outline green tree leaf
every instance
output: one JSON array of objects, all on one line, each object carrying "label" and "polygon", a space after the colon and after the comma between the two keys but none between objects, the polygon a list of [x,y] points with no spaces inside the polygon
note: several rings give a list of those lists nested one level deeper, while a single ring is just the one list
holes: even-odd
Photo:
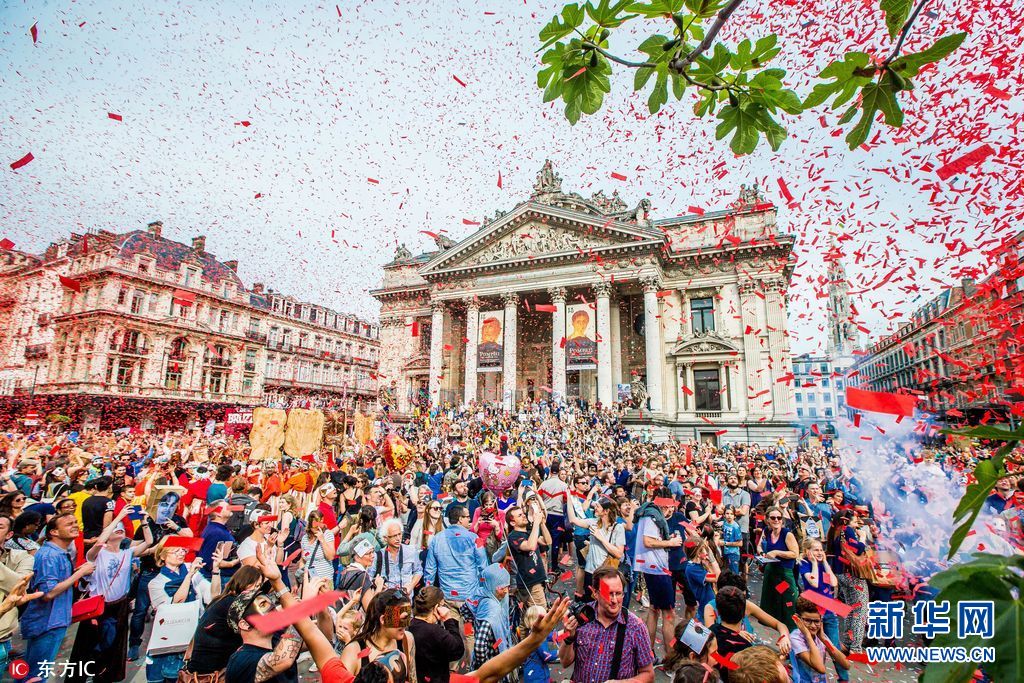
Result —
[{"label": "green tree leaf", "polygon": [[708,18],[715,15],[728,0],[685,0],[685,5],[687,9],[699,18]]},{"label": "green tree leaf", "polygon": [[[1005,558],[977,555],[973,562],[956,566],[933,577],[930,584],[941,588],[937,600],[950,602],[950,632],[937,636],[931,645],[939,647],[961,646],[969,649],[975,647],[994,647],[996,661],[984,664],[985,671],[993,681],[1024,681],[1024,585],[1021,575],[1024,565],[1019,558]],[[958,604],[967,601],[992,601],[994,610],[993,639],[985,639],[975,635],[963,639],[958,636]],[[922,683],[958,683],[969,679],[977,664],[930,664],[925,668]]]},{"label": "green tree leaf", "polygon": [[648,2],[632,2],[625,10],[650,18],[657,18],[678,13],[683,8],[683,0],[651,0]]},{"label": "green tree leaf", "polygon": [[890,65],[892,69],[907,77],[912,77],[917,75],[921,68],[930,63],[936,62],[947,56],[959,47],[966,37],[966,32],[956,33],[939,39],[930,48],[918,53],[903,55],[894,60]]},{"label": "green tree leaf", "polygon": [[716,130],[716,139],[721,140],[732,132],[731,148],[737,155],[748,154],[754,150],[759,139],[758,123],[754,108],[761,106],[751,103],[740,103],[738,107],[730,104],[720,110],[717,117],[721,121]]},{"label": "green tree leaf", "polygon": [[538,72],[538,87],[544,89],[543,101],[546,103],[559,98],[562,94],[564,82],[563,78],[566,47],[563,43],[557,43],[542,57],[542,63],[547,64],[546,68]]},{"label": "green tree leaf", "polygon": [[911,0],[880,0],[879,7],[885,14],[886,24],[891,37],[895,37],[899,33],[906,22],[910,12],[911,6]]},{"label": "green tree leaf", "polygon": [[563,7],[561,18],[557,15],[540,31],[539,36],[543,44],[539,50],[542,50],[572,33],[574,29],[580,26],[584,18],[584,9],[573,3]]},{"label": "green tree leaf", "polygon": [[835,79],[830,83],[820,83],[815,86],[812,91],[804,101],[803,108],[808,109],[818,106],[834,96],[838,96],[832,108],[836,109],[851,98],[859,89],[872,81],[869,76],[859,75],[857,72],[866,68],[870,62],[870,56],[863,52],[851,52],[844,55],[843,59],[834,61],[824,68],[818,77],[825,79]]},{"label": "green tree leaf", "polygon": [[605,28],[614,28],[619,26],[626,21],[637,16],[636,14],[619,16],[623,9],[633,1],[631,0],[620,0],[611,6],[610,0],[600,0],[596,7],[592,2],[588,2],[585,6],[586,14],[599,26]]},{"label": "green tree leaf", "polygon": [[872,82],[864,86],[862,90],[861,104],[862,116],[858,122],[846,137],[850,150],[855,149],[866,141],[877,113],[882,111],[884,122],[891,126],[896,127],[902,126],[903,114],[895,95],[898,91],[896,87],[885,75],[878,83]]},{"label": "green tree leaf", "polygon": [[1016,442],[1011,442],[998,449],[989,460],[980,460],[974,470],[975,482],[967,486],[963,496],[953,514],[954,523],[961,523],[951,535],[949,551],[947,557],[952,558],[959,549],[981,511],[987,498],[997,482],[1007,474],[1004,464],[1004,458],[1016,447]]}]

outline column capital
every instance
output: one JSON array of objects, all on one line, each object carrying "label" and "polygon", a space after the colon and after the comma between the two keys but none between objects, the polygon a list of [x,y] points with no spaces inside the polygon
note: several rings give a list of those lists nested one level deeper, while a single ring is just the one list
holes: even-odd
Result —
[{"label": "column capital", "polygon": [[431,299],[430,304],[431,310],[435,313],[441,312],[442,314],[446,309],[447,305],[446,301],[435,299]]},{"label": "column capital", "polygon": [[610,283],[603,281],[592,284],[592,289],[597,297],[610,297],[613,287]]},{"label": "column capital", "polygon": [[552,287],[547,290],[552,299],[554,303],[565,303],[567,295],[567,290],[563,287]]},{"label": "column capital", "polygon": [[506,307],[513,306],[518,306],[520,299],[518,293],[514,292],[510,292],[504,293],[501,296],[503,302]]},{"label": "column capital", "polygon": [[642,276],[639,280],[643,288],[645,293],[656,292],[661,288],[661,279],[656,275],[648,275],[646,276]]},{"label": "column capital", "polygon": [[749,295],[757,292],[761,289],[759,281],[753,280],[748,282],[740,283],[738,287],[740,294],[744,294]]},{"label": "column capital", "polygon": [[472,310],[479,311],[480,307],[480,303],[477,297],[473,296],[468,296],[463,298],[463,302],[468,310]]}]

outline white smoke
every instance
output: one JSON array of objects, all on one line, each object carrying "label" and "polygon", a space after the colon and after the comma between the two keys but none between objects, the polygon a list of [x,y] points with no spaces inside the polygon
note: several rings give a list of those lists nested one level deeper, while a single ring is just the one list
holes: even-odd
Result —
[{"label": "white smoke", "polygon": [[[905,418],[898,423],[895,416],[876,413],[863,413],[858,427],[846,420],[840,420],[838,453],[848,474],[858,486],[858,497],[863,502],[870,502],[880,530],[879,548],[895,551],[911,576],[926,578],[950,565],[945,559],[954,527],[953,513],[963,494],[965,486],[963,473],[944,471],[940,457],[927,457],[928,451],[936,452],[939,446],[925,447],[921,432],[914,429],[920,424],[917,419]],[[1005,521],[1000,517],[984,511],[973,526],[974,532],[965,540],[955,561],[964,561],[972,552],[1009,553],[1011,547],[997,532],[1005,531]]]}]

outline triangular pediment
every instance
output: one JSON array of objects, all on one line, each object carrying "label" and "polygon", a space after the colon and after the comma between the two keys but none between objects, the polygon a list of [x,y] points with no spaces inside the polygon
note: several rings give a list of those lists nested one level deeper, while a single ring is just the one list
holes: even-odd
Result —
[{"label": "triangular pediment", "polygon": [[673,350],[671,355],[680,356],[703,356],[739,353],[739,348],[730,340],[713,332],[705,334],[691,336],[679,340]]},{"label": "triangular pediment", "polygon": [[592,254],[660,245],[663,235],[650,229],[623,223],[606,217],[585,214],[563,207],[548,206],[533,202],[526,202],[432,259],[420,271],[424,277],[454,271],[578,257],[587,258]]}]

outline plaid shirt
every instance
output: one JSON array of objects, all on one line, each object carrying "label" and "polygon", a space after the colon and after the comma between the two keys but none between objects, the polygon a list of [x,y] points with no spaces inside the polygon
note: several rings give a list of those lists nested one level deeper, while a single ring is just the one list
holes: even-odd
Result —
[{"label": "plaid shirt", "polygon": [[[601,683],[615,678],[626,679],[634,677],[643,668],[653,664],[654,656],[646,626],[638,617],[623,610],[610,626],[605,627],[596,619],[579,627],[576,634],[575,659],[571,680],[575,683]],[[626,623],[626,629],[619,675],[614,677],[611,667],[615,646],[618,623]]]}]

